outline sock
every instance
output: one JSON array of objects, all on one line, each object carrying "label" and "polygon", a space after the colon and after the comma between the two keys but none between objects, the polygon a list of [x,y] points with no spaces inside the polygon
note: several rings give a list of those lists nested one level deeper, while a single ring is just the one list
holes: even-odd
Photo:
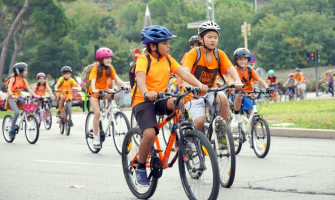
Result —
[{"label": "sock", "polygon": [[138,169],[145,169],[146,167],[146,163],[140,163],[139,161],[137,168]]},{"label": "sock", "polygon": [[238,110],[234,110],[234,114],[237,115],[235,114],[239,114],[240,111]]},{"label": "sock", "polygon": [[99,140],[99,135],[93,135],[93,139],[95,140]]}]

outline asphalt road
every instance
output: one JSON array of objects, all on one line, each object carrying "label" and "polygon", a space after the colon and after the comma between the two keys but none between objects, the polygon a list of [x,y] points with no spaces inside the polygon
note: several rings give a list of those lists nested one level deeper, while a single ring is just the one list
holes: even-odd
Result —
[{"label": "asphalt road", "polygon": [[[87,147],[84,135],[85,114],[75,114],[74,119],[74,125],[70,136],[60,135],[55,122],[50,131],[41,128],[40,137],[37,143],[31,146],[25,139],[24,132],[20,132],[12,144],[7,144],[1,135],[0,142],[0,200],[15,199],[69,199],[73,200],[80,199],[136,199],[130,191],[125,181],[121,166],[121,158],[114,147],[112,138],[107,138],[103,149],[97,154],[92,154]],[[320,199],[335,199],[335,140],[311,139],[272,137],[270,152],[266,158],[262,159],[257,158],[253,151],[245,144],[237,158],[237,168],[235,181],[230,189],[220,188],[219,199],[235,200],[254,199],[295,199],[309,200]],[[187,199],[180,181],[177,164],[173,168],[165,170],[155,193],[151,199]],[[69,186],[78,186],[73,189]]]}]

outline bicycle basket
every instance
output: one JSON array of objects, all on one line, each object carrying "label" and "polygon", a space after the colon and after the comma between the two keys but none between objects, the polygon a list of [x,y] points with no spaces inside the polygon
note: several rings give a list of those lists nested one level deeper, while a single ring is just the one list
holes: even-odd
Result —
[{"label": "bicycle basket", "polygon": [[24,112],[27,113],[33,113],[35,111],[36,105],[31,103],[29,104],[24,104]]}]

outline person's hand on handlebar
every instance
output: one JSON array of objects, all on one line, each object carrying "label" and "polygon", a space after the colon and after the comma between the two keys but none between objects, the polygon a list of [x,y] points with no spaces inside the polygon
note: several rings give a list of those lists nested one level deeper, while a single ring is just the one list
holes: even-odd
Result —
[{"label": "person's hand on handlebar", "polygon": [[144,92],[144,97],[146,97],[151,101],[153,101],[157,99],[157,93],[154,91],[149,91],[145,93]]},{"label": "person's hand on handlebar", "polygon": [[97,89],[92,89],[92,91],[94,94],[98,94],[99,92],[99,90]]},{"label": "person's hand on handlebar", "polygon": [[242,80],[236,80],[235,82],[234,80],[235,88],[236,89],[242,89],[243,85],[242,87],[243,83],[240,81]]},{"label": "person's hand on handlebar", "polygon": [[267,87],[266,90],[266,92],[270,94],[274,92],[274,90],[269,87]]},{"label": "person's hand on handlebar", "polygon": [[202,94],[203,93],[207,93],[209,89],[210,88],[206,85],[203,85],[203,84],[199,86],[199,88]]}]

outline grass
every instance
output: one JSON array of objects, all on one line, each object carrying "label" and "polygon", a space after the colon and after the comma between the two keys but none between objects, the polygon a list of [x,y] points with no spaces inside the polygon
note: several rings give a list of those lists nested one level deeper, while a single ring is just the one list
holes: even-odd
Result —
[{"label": "grass", "polygon": [[[13,111],[1,111],[0,114],[0,119],[3,119],[6,115],[10,114],[8,115],[13,115]],[[78,107],[72,107],[72,113],[82,113],[82,108]],[[56,116],[56,112],[57,114],[58,109],[52,108],[51,111],[52,115],[55,116]]]},{"label": "grass", "polygon": [[293,123],[294,125],[288,127],[298,128],[319,129],[328,129],[335,130],[335,107],[334,105],[335,101],[332,99],[321,99],[319,100],[313,100],[297,101],[278,103],[264,104],[259,107],[259,112],[268,122],[270,126],[280,123]]}]

